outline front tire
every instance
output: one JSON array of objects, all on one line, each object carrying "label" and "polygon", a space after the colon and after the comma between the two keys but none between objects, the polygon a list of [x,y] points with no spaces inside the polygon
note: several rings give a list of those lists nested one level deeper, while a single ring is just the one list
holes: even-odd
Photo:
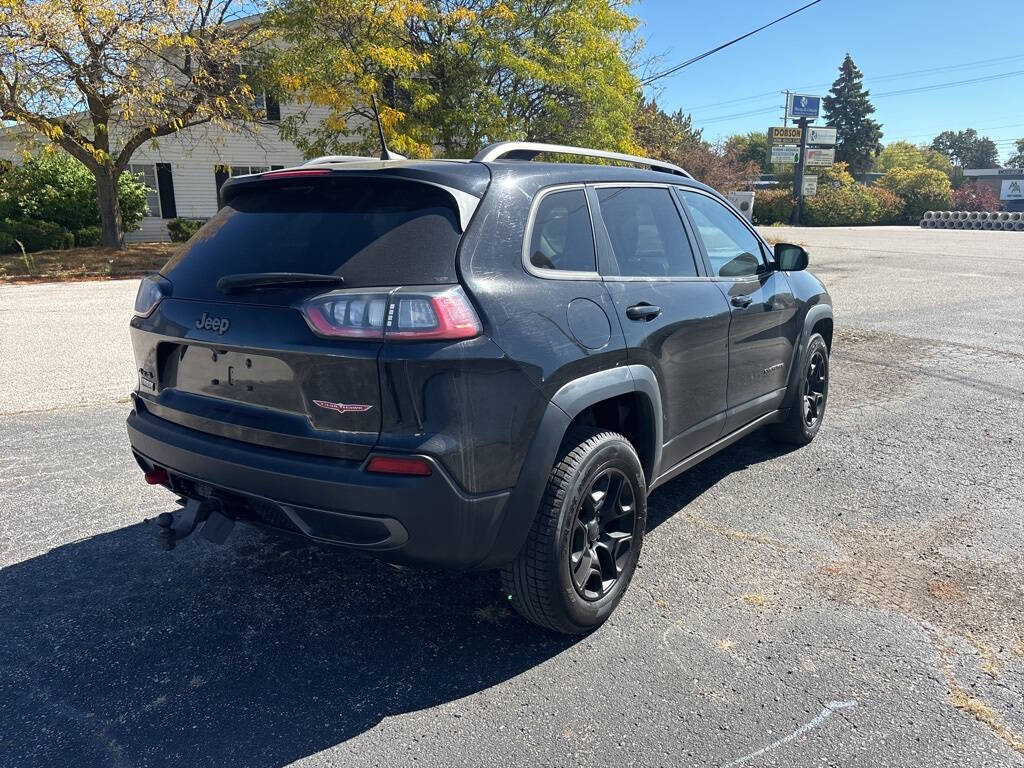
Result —
[{"label": "front tire", "polygon": [[578,427],[568,434],[558,461],[552,469],[541,505],[524,547],[514,561],[502,570],[502,585],[516,610],[528,620],[558,632],[574,634],[589,632],[605,621],[619,603],[636,569],[646,523],[646,484],[639,458],[629,441],[618,433]]},{"label": "front tire", "polygon": [[823,337],[816,333],[810,337],[800,377],[795,383],[797,388],[788,417],[784,421],[772,426],[771,432],[776,439],[790,444],[805,445],[813,440],[820,428],[824,415],[827,402],[829,382],[829,349]]}]

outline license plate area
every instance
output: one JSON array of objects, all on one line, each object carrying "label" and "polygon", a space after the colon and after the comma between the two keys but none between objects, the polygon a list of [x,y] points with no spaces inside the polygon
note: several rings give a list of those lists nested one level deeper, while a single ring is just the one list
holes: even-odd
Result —
[{"label": "license plate area", "polygon": [[195,345],[179,345],[167,358],[161,378],[163,387],[172,387],[184,392],[198,394],[297,413],[305,413],[300,384],[288,363],[276,357]]}]

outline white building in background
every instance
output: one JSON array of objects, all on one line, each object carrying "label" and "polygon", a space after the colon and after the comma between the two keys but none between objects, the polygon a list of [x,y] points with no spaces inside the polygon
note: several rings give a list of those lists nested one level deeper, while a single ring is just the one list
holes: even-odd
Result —
[{"label": "white building in background", "polygon": [[[142,177],[150,190],[147,215],[143,219],[139,230],[125,234],[128,242],[168,241],[167,220],[175,217],[205,219],[214,215],[218,207],[218,192],[225,179],[232,175],[239,175],[293,166],[303,163],[303,154],[291,143],[279,138],[278,124],[282,118],[303,111],[313,126],[326,116],[327,110],[289,103],[278,104],[274,99],[261,96],[257,106],[265,111],[266,118],[255,133],[250,129],[236,132],[210,125],[195,126],[145,144],[133,154],[129,169]],[[22,148],[16,141],[12,132],[25,129],[12,128],[0,133],[0,159],[16,161],[22,156]]]}]

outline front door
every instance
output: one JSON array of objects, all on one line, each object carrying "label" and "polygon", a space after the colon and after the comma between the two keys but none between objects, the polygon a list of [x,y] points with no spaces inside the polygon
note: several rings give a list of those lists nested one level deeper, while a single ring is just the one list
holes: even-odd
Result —
[{"label": "front door", "polygon": [[597,185],[590,190],[600,248],[602,276],[615,305],[625,337],[629,364],[643,364],[655,371],[661,390],[663,421],[662,472],[718,438],[723,428],[728,372],[728,334],[731,308],[716,285],[707,277],[695,244],[684,225],[682,211],[667,185]]},{"label": "front door", "polygon": [[728,433],[777,408],[783,399],[793,358],[797,306],[786,274],[777,271],[757,236],[745,222],[725,205],[711,196],[691,189],[679,188],[680,195],[685,201],[704,248],[708,268],[732,309],[732,323],[729,336],[728,412],[724,429]]}]

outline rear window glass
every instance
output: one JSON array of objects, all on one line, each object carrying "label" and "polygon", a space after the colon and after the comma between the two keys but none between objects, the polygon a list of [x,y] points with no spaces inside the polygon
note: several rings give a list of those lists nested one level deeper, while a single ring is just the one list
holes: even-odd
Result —
[{"label": "rear window glass", "polygon": [[596,271],[596,254],[589,210],[584,189],[572,189],[547,194],[538,206],[534,221],[530,245],[530,263],[536,268],[584,272]]},{"label": "rear window glass", "polygon": [[456,202],[445,191],[422,183],[388,180],[347,179],[342,181],[267,182],[265,188],[239,193],[186,244],[181,252],[162,270],[176,288],[184,288],[192,297],[221,296],[214,287],[218,278],[228,274],[263,272],[298,272],[342,275],[348,287],[457,283],[455,259],[460,236]]}]

